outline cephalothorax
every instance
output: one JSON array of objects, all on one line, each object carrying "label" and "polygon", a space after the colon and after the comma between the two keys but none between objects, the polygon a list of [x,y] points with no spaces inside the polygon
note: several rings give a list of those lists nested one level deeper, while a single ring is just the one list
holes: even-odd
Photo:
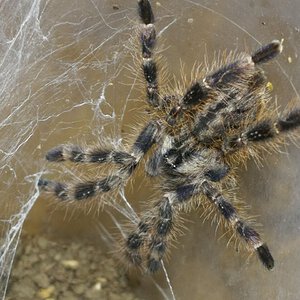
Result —
[{"label": "cephalothorax", "polygon": [[235,208],[230,198],[226,193],[226,187],[235,185],[236,181],[234,169],[239,163],[250,157],[255,156],[260,148],[268,147],[270,141],[274,145],[300,126],[300,109],[295,108],[279,116],[273,113],[276,109],[275,104],[271,102],[267,81],[260,66],[272,59],[282,51],[282,43],[276,40],[262,47],[251,55],[245,54],[235,55],[225,61],[223,66],[190,83],[190,87],[181,93],[177,91],[167,95],[163,94],[159,85],[159,72],[154,55],[156,36],[153,12],[149,0],[138,0],[139,17],[142,22],[140,35],[141,49],[141,64],[146,87],[145,98],[153,112],[149,117],[148,122],[141,130],[132,146],[125,152],[112,147],[103,149],[98,147],[86,150],[79,146],[63,145],[50,150],[46,157],[48,161],[56,162],[69,160],[75,163],[113,164],[118,166],[115,172],[104,178],[81,182],[74,184],[65,184],[44,179],[40,180],[39,185],[42,189],[54,194],[60,200],[82,201],[119,188],[125,185],[146,155],[145,171],[148,176],[159,179],[161,196],[150,208],[141,214],[139,224],[128,233],[122,248],[126,258],[135,265],[144,267],[150,272],[157,271],[165,254],[176,234],[180,212],[185,209],[206,201],[219,216],[225,227],[231,229],[246,245],[250,251],[255,251],[266,268],[270,269],[274,268],[274,261],[267,245],[245,219],[239,209]]}]

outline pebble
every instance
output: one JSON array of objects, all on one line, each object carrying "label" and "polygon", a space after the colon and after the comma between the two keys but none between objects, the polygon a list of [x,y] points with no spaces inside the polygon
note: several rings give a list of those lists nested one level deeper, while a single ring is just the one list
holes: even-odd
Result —
[{"label": "pebble", "polygon": [[37,242],[39,247],[43,250],[45,250],[48,246],[48,242],[45,238],[41,237],[39,237]]},{"label": "pebble", "polygon": [[76,294],[81,295],[85,292],[86,288],[86,285],[84,284],[78,284],[80,285],[75,285],[73,288],[73,290]]},{"label": "pebble", "polygon": [[45,299],[49,300],[49,297],[54,293],[55,289],[56,288],[52,285],[46,288],[40,289],[37,294],[41,299]]},{"label": "pebble", "polygon": [[79,262],[76,260],[63,260],[62,263],[63,266],[68,269],[76,270],[79,266]]},{"label": "pebble", "polygon": [[97,282],[93,287],[94,290],[99,291],[102,289],[102,286],[100,282]]},{"label": "pebble", "polygon": [[40,273],[42,274],[35,274],[32,278],[32,280],[36,283],[38,287],[43,288],[47,288],[49,285],[50,284],[48,276],[44,273]]}]

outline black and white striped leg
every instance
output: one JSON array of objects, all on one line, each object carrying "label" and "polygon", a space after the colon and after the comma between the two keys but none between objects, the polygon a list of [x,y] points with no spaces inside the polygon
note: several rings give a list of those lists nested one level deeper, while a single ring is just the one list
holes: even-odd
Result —
[{"label": "black and white striped leg", "polygon": [[[170,113],[167,117],[167,122],[171,125],[175,124],[176,120],[182,114],[180,114],[183,109],[192,107],[198,104],[203,103],[211,97],[215,99],[221,98],[220,103],[217,103],[219,107],[218,110],[220,110],[222,106],[227,105],[227,102],[231,99],[229,92],[232,93],[233,89],[233,83],[237,84],[242,81],[241,87],[239,88],[239,92],[245,90],[246,91],[248,87],[244,82],[253,76],[255,72],[254,64],[250,56],[248,56],[232,63],[225,65],[202,80],[195,83],[189,88],[184,96],[183,96],[181,104],[171,109]],[[195,125],[195,134],[198,134],[198,128],[200,128],[200,123]],[[208,121],[215,112],[205,117]],[[215,91],[219,91],[219,98],[216,94]],[[242,85],[246,87],[241,89]]]},{"label": "black and white striped leg", "polygon": [[142,67],[144,76],[146,83],[147,101],[151,106],[158,107],[160,104],[159,98],[157,66],[153,58],[153,51],[155,46],[156,40],[156,32],[154,22],[154,17],[150,2],[147,0],[138,0],[138,9],[140,18],[143,23],[140,38],[142,50],[142,60],[143,58]]},{"label": "black and white striped leg", "polygon": [[165,255],[169,244],[172,240],[176,229],[175,224],[178,224],[178,217],[180,209],[183,205],[188,203],[192,197],[202,193],[215,205],[224,219],[237,233],[243,241],[245,241],[249,248],[254,250],[265,267],[270,270],[274,267],[274,260],[267,245],[262,241],[260,235],[243,220],[238,214],[236,210],[230,202],[215,188],[211,182],[204,180],[200,185],[194,183],[180,186],[173,191],[165,194],[161,201],[158,202],[152,210],[146,213],[139,224],[137,229],[128,236],[125,247],[126,255],[132,264],[139,265],[142,263],[143,250],[146,250],[147,270],[152,273],[157,271],[161,265],[161,261]]},{"label": "black and white striped leg", "polygon": [[[220,99],[218,103],[213,103],[211,107],[205,115],[201,115],[195,125],[194,132],[195,135],[199,135],[201,131],[207,129],[208,123],[215,119],[216,113],[227,107],[231,99],[235,99],[243,95],[236,95],[234,89],[234,85],[240,83],[238,92],[246,94],[251,92],[249,89],[257,88],[258,82],[260,85],[264,82],[264,78],[261,72],[255,68],[255,66],[266,62],[272,59],[282,52],[282,43],[276,40],[262,47],[251,56],[246,56],[245,58],[237,60],[222,67],[216,71],[204,78],[202,82],[196,82],[191,86],[182,99],[182,103],[179,105],[172,108],[167,118],[167,122],[171,125],[175,125],[177,117],[180,117],[182,110],[204,102],[205,100],[209,98],[210,92],[218,90],[223,94],[223,99]],[[249,85],[245,85],[245,81],[251,84]]]},{"label": "black and white striped leg", "polygon": [[224,143],[223,148],[223,152],[232,152],[244,147],[250,143],[263,142],[271,139],[276,137],[280,134],[289,132],[299,127],[300,125],[300,109],[298,108],[293,110],[286,115],[282,117],[275,121],[273,120],[263,120],[253,127],[246,130],[239,135],[230,138]]},{"label": "black and white striped leg", "polygon": [[38,184],[40,188],[47,192],[51,193],[57,198],[61,200],[72,201],[78,201],[87,199],[93,197],[102,192],[103,193],[108,192],[115,189],[123,183],[131,174],[130,170],[126,169],[121,169],[117,174],[119,175],[112,175],[100,180],[94,181],[88,181],[82,182],[72,185],[71,184],[67,185],[59,182],[52,181],[45,179],[40,179]]},{"label": "black and white striped leg", "polygon": [[48,151],[46,155],[46,159],[51,162],[57,162],[70,161],[76,163],[95,163],[99,164],[106,163],[112,163],[120,165],[124,165],[133,164],[135,160],[135,157],[128,153],[124,151],[118,151],[110,149],[99,147],[87,150],[79,146],[75,145],[61,145]]},{"label": "black and white striped leg", "polygon": [[145,260],[147,265],[143,266],[151,273],[157,272],[161,265],[161,261],[165,256],[170,244],[176,235],[179,222],[179,213],[182,207],[189,202],[192,197],[202,192],[197,185],[191,184],[178,186],[175,190],[165,193],[161,200],[156,203],[151,209],[144,214],[136,229],[130,233],[127,237],[124,248],[126,257],[128,258],[129,262],[140,267]]},{"label": "black and white striped leg", "polygon": [[[148,123],[140,133],[132,147],[131,152],[127,157],[133,157],[132,161],[123,166],[113,174],[105,178],[68,185],[58,182],[51,181],[46,179],[40,179],[38,184],[40,188],[52,194],[60,200],[84,200],[96,196],[100,193],[108,192],[115,189],[124,184],[131,175],[141,159],[148,151],[156,141],[156,139],[160,131],[160,126],[158,122],[154,121]],[[61,157],[63,152],[59,150],[50,151],[52,157]],[[57,159],[52,158],[52,161]],[[59,155],[55,154],[59,152]],[[124,157],[124,153],[122,152]]]},{"label": "black and white striped leg", "polygon": [[203,192],[212,203],[215,204],[221,214],[224,218],[236,231],[241,238],[245,241],[249,248],[255,250],[259,258],[265,267],[270,270],[274,267],[274,260],[270,252],[268,247],[261,239],[259,233],[249,226],[248,226],[244,220],[240,218],[236,210],[233,206],[212,184],[207,181],[204,181],[201,186]]},{"label": "black and white striped leg", "polygon": [[[250,95],[261,87],[266,84],[265,78],[262,72],[257,68],[255,66],[269,61],[282,52],[282,43],[276,40],[262,47],[250,56],[249,56],[226,65],[205,78],[203,81],[208,92],[210,89],[214,90],[218,90],[224,94],[223,99],[219,99],[217,103],[213,103],[206,113],[205,115],[201,113],[195,123],[193,134],[199,136],[201,133],[209,128],[209,123],[215,120],[220,112],[227,108],[235,97],[250,94]],[[256,104],[249,101],[249,105],[253,107]],[[255,96],[249,99],[250,99],[255,100]],[[242,102],[245,103],[245,98]]]},{"label": "black and white striped leg", "polygon": [[165,194],[161,201],[157,202],[154,208],[146,213],[140,222],[136,230],[127,236],[125,249],[127,258],[135,265],[141,266],[143,259],[143,254],[146,255],[147,265],[145,266],[150,273],[156,272],[161,267],[161,261],[165,255],[176,231],[176,224],[178,224],[178,218],[181,207],[189,202],[194,195],[205,194],[212,203],[214,203],[227,223],[234,228],[240,237],[246,242],[250,249],[255,250],[263,264],[268,269],[274,268],[274,261],[266,244],[261,240],[260,235],[243,220],[239,216],[236,210],[229,201],[222,196],[216,188],[209,181],[204,180],[201,185],[192,183],[177,187],[175,190]]},{"label": "black and white striped leg", "polygon": [[[234,91],[230,94],[211,104],[204,113],[199,114],[194,125],[192,133],[197,139],[203,143],[208,144],[210,140],[214,141],[218,139],[218,134],[225,137],[224,131],[225,131],[232,127],[236,128],[244,120],[246,115],[256,104],[257,99],[253,95],[256,91],[256,93],[266,86],[266,79],[262,71],[257,71],[248,81],[248,88],[244,90],[244,94],[238,94]],[[214,132],[216,136],[211,136],[209,132]],[[219,128],[223,129],[221,133]]]},{"label": "black and white striped leg", "polygon": [[[232,63],[226,65],[204,79],[204,81],[209,87],[217,89],[224,89],[227,85],[231,83],[238,82],[246,76],[249,71],[254,70],[254,66],[264,63],[274,58],[281,53],[283,48],[281,41],[275,40],[270,43],[262,47],[255,52],[251,56],[247,56]],[[251,71],[249,74],[251,75]]]},{"label": "black and white striped leg", "polygon": [[155,204],[154,207],[145,213],[142,218],[136,229],[128,235],[125,244],[125,255],[131,264],[138,266],[141,266],[142,262],[146,262],[145,268],[151,273],[157,272],[161,265],[161,261],[166,253],[169,245],[173,239],[176,232],[175,224],[178,224],[178,215],[181,204],[191,198],[195,189],[188,191],[189,187],[180,187],[178,190],[171,192],[165,194],[162,199]]}]

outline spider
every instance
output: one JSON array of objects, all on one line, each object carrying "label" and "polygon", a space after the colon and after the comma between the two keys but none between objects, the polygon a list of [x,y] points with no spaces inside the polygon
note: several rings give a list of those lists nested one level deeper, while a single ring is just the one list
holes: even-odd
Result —
[{"label": "spider", "polygon": [[70,161],[74,163],[99,164],[113,164],[116,169],[107,177],[67,184],[41,178],[39,184],[41,189],[52,194],[61,201],[84,201],[125,186],[135,172],[138,165],[144,162],[144,169],[148,177],[157,178],[161,192],[159,199],[150,204],[133,228],[129,230],[122,244],[122,251],[126,259],[132,264],[153,273],[160,269],[162,262],[178,232],[181,222],[180,213],[205,203],[218,217],[220,222],[238,238],[251,252],[255,252],[264,266],[270,270],[274,267],[274,260],[268,247],[259,234],[252,226],[242,210],[235,204],[235,193],[225,193],[237,185],[236,167],[250,158],[257,159],[259,151],[266,148],[270,150],[285,142],[286,137],[291,136],[292,132],[300,126],[300,108],[294,108],[279,114],[276,105],[271,101],[270,88],[261,66],[274,58],[282,52],[282,42],[275,40],[250,54],[229,55],[220,68],[208,72],[194,79],[185,90],[168,87],[163,90],[173,91],[165,94],[159,84],[159,72],[154,53],[156,41],[156,34],[153,11],[149,0],[138,0],[138,12],[141,22],[140,39],[142,76],[146,84],[144,97],[151,111],[146,124],[137,135],[134,142],[126,151],[110,147],[96,147],[89,149],[73,145],[61,145],[47,152],[46,159],[51,162]]}]

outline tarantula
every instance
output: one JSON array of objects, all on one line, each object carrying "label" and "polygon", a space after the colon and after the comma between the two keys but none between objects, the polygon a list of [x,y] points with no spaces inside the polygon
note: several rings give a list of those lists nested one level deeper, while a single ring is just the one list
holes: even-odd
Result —
[{"label": "tarantula", "polygon": [[87,150],[81,147],[72,145],[61,145],[47,152],[46,159],[51,162],[70,161],[76,163],[115,164],[117,169],[105,178],[71,184],[65,184],[41,178],[39,184],[40,188],[55,195],[59,199],[63,201],[71,200],[82,201],[125,186],[144,157],[149,156],[145,166],[146,175],[160,179],[161,198],[151,205],[141,216],[138,223],[127,235],[122,247],[123,254],[132,264],[145,268],[151,273],[158,270],[167,251],[178,230],[180,212],[205,201],[214,209],[227,229],[231,229],[252,252],[256,252],[263,265],[269,270],[274,267],[274,261],[267,245],[261,238],[260,234],[250,226],[240,210],[233,205],[234,194],[231,201],[225,194],[226,188],[234,186],[236,181],[235,167],[248,158],[257,157],[258,150],[272,147],[284,141],[288,133],[300,126],[300,108],[295,108],[279,116],[274,113],[278,108],[270,100],[268,83],[260,66],[277,56],[282,50],[282,42],[275,40],[249,55],[244,53],[228,58],[222,67],[192,81],[189,87],[180,94],[176,88],[174,93],[164,94],[159,84],[158,69],[154,55],[156,36],[153,11],[149,0],[138,0],[138,10],[141,21],[140,41],[141,47],[141,64],[143,76],[146,85],[145,97],[152,112],[149,116],[148,122],[137,136],[132,146],[126,152],[113,148],[94,148]]}]

